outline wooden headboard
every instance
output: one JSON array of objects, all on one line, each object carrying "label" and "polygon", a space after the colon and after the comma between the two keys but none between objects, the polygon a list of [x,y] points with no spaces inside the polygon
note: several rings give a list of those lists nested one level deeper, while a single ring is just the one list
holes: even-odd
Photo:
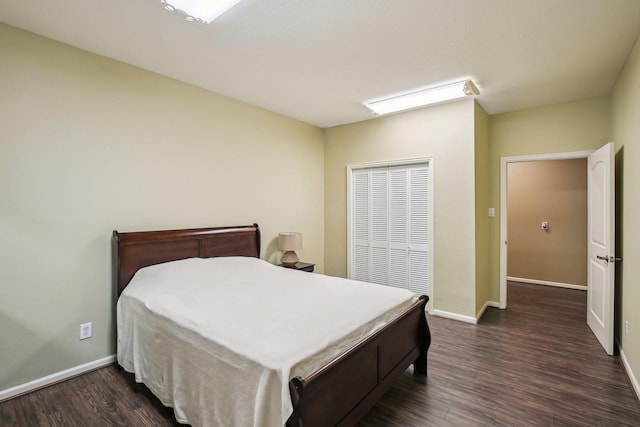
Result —
[{"label": "wooden headboard", "polygon": [[260,257],[260,232],[258,224],[252,225],[191,229],[133,232],[124,232],[113,231],[117,254],[117,295],[119,296],[134,275],[140,268],[165,262],[195,257],[206,258],[224,256],[239,256]]}]

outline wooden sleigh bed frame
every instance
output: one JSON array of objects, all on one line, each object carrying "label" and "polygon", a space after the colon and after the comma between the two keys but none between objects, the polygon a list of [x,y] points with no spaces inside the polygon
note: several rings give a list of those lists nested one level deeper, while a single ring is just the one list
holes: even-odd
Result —
[{"label": "wooden sleigh bed frame", "polygon": [[[427,375],[427,352],[431,339],[425,313],[428,297],[422,296],[418,301],[381,329],[345,352],[318,370],[304,378],[298,377],[290,379],[289,386],[294,410],[287,422],[287,427],[340,426],[353,426],[370,410],[396,379],[413,363],[415,374]],[[116,282],[118,296],[126,287],[133,276],[140,268],[165,262],[195,257],[241,256],[260,257],[260,231],[257,224],[242,226],[121,233],[117,231],[112,232],[117,253]]]}]

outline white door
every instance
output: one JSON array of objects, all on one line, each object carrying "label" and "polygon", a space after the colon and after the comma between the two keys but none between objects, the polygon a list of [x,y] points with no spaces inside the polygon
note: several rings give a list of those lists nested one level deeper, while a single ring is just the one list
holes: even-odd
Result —
[{"label": "white door", "polygon": [[388,279],[388,228],[387,214],[388,210],[387,201],[388,175],[387,168],[377,168],[373,169],[361,169],[353,172],[352,183],[352,189],[353,199],[351,203],[353,229],[351,233],[353,245],[352,249],[352,266],[349,277],[358,280],[387,285]]},{"label": "white door", "polygon": [[614,143],[610,142],[588,156],[588,260],[587,323],[604,349],[609,355],[613,355],[614,315],[614,246],[615,215],[614,208],[615,197],[614,186]]},{"label": "white door", "polygon": [[430,159],[423,162],[365,166],[355,169],[350,167],[348,186],[349,196],[348,277],[359,280],[380,284],[406,288],[417,294],[432,296],[432,217],[432,180]]}]

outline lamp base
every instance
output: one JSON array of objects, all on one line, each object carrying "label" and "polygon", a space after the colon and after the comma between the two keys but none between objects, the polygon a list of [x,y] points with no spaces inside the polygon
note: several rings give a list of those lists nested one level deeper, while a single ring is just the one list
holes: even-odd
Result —
[{"label": "lamp base", "polygon": [[285,251],[281,259],[281,263],[286,265],[290,265],[295,264],[300,261],[295,251]]}]

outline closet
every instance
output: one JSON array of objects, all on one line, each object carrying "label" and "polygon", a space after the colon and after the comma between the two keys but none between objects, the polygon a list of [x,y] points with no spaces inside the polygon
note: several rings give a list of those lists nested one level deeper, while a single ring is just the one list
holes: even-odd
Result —
[{"label": "closet", "polygon": [[349,255],[349,278],[409,289],[415,293],[432,296],[433,258],[432,254],[433,240],[433,193],[431,160],[423,160],[416,163],[350,166],[349,171]]}]

